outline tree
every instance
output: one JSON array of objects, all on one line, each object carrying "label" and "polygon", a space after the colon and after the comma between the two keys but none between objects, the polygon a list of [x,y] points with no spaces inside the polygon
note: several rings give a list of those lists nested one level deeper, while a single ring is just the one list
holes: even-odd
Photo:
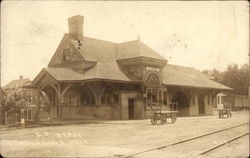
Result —
[{"label": "tree", "polygon": [[213,70],[204,70],[203,73],[209,76],[209,78],[220,83],[225,85],[231,88],[233,88],[233,93],[236,94],[243,95],[247,95],[248,93],[249,75],[249,65],[247,64],[245,64],[240,67],[236,64],[233,63],[228,65],[226,70],[222,72],[221,72],[215,69]]},{"label": "tree", "polygon": [[246,64],[242,65],[239,69],[239,66],[236,64],[230,64],[229,66],[228,64],[227,70],[224,72],[223,77],[222,83],[223,83],[228,86],[234,89],[234,93],[236,94],[247,95],[248,93],[249,75],[249,66]]},{"label": "tree", "polygon": [[201,72],[205,74],[209,77],[208,78],[217,82],[222,82],[223,78],[223,73],[216,69],[212,69],[214,70],[204,70]]},{"label": "tree", "polygon": [[15,91],[8,94],[7,95],[7,105],[5,109],[6,112],[10,111],[14,112],[15,116],[17,116],[16,119],[17,120],[15,121],[20,120],[21,110],[21,109],[25,108],[26,105],[31,102],[31,94],[29,93],[24,89],[19,89]]},{"label": "tree", "polygon": [[7,106],[8,110],[10,109],[21,110],[19,109],[24,108],[27,104],[31,102],[31,94],[26,91],[27,90],[22,89],[18,91],[16,91],[8,95],[7,100]]}]

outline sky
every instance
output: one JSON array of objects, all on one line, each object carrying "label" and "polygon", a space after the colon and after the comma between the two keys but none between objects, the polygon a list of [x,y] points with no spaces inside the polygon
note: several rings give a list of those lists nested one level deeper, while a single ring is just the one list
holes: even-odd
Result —
[{"label": "sky", "polygon": [[1,86],[5,85],[12,80],[17,79],[21,75],[32,80],[42,69],[47,66],[50,60],[58,46],[64,34],[68,32],[68,18],[75,15],[80,15],[84,16],[84,36],[95,38],[118,43],[139,39],[144,43],[166,58],[169,64],[173,64],[187,66],[195,68],[199,70],[212,69],[216,68],[222,71],[226,69],[227,65],[231,63],[236,63],[240,65],[248,63],[249,39],[249,5],[247,1],[159,1],[73,1],[3,1],[1,4]]}]

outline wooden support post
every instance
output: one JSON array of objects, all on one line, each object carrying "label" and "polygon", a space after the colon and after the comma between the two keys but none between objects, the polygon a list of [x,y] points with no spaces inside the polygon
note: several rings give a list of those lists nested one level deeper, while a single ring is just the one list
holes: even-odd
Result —
[{"label": "wooden support post", "polygon": [[87,87],[91,90],[94,95],[95,99],[95,103],[97,106],[98,98],[97,94],[95,90],[92,86],[88,85],[85,86]]},{"label": "wooden support post", "polygon": [[157,93],[157,106],[159,106],[159,91],[158,87],[156,91]]},{"label": "wooden support post", "polygon": [[96,102],[97,106],[99,104],[101,104],[101,99],[106,89],[106,87],[102,87],[104,88],[100,90],[102,91],[99,91],[98,95],[97,104]]},{"label": "wooden support post", "polygon": [[161,103],[163,107],[164,101],[163,88],[161,88]]},{"label": "wooden support post", "polygon": [[146,99],[145,104],[147,105],[144,106],[146,110],[148,106],[148,98],[149,100],[148,95],[148,90],[146,86],[146,93],[145,91],[146,95]]},{"label": "wooden support post", "polygon": [[58,121],[62,120],[61,119],[62,104],[61,88],[61,87],[60,83],[57,83],[57,92],[58,106],[57,104],[58,112],[57,113]]}]

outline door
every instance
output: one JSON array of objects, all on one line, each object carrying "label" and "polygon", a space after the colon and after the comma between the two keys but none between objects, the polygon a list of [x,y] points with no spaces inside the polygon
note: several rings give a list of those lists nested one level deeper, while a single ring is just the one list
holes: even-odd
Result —
[{"label": "door", "polygon": [[128,101],[128,107],[129,115],[129,119],[134,119],[134,98],[129,98]]},{"label": "door", "polygon": [[199,109],[199,114],[205,114],[205,103],[204,99],[205,99],[204,95],[199,95],[198,99]]}]

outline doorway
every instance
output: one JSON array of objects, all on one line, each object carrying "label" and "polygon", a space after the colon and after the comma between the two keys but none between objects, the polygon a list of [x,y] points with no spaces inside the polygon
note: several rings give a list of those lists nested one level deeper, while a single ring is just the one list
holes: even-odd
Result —
[{"label": "doorway", "polygon": [[175,108],[171,110],[176,110],[180,113],[177,114],[180,116],[188,116],[189,114],[189,104],[188,99],[185,93],[181,91],[177,91],[176,94],[175,92],[171,101],[172,102],[177,102],[178,104],[178,108],[175,107]]},{"label": "doorway", "polygon": [[50,117],[54,119],[54,120],[58,120],[59,113],[58,102],[55,89],[54,89],[50,86],[46,86],[43,90],[48,97],[49,102],[50,106],[49,104],[50,107],[48,112],[47,112],[49,116]]},{"label": "doorway", "polygon": [[199,112],[199,114],[205,114],[205,103],[204,99],[205,99],[204,95],[200,94],[198,98]]},{"label": "doorway", "polygon": [[128,105],[129,115],[129,119],[134,119],[134,98],[129,98],[128,101]]}]

